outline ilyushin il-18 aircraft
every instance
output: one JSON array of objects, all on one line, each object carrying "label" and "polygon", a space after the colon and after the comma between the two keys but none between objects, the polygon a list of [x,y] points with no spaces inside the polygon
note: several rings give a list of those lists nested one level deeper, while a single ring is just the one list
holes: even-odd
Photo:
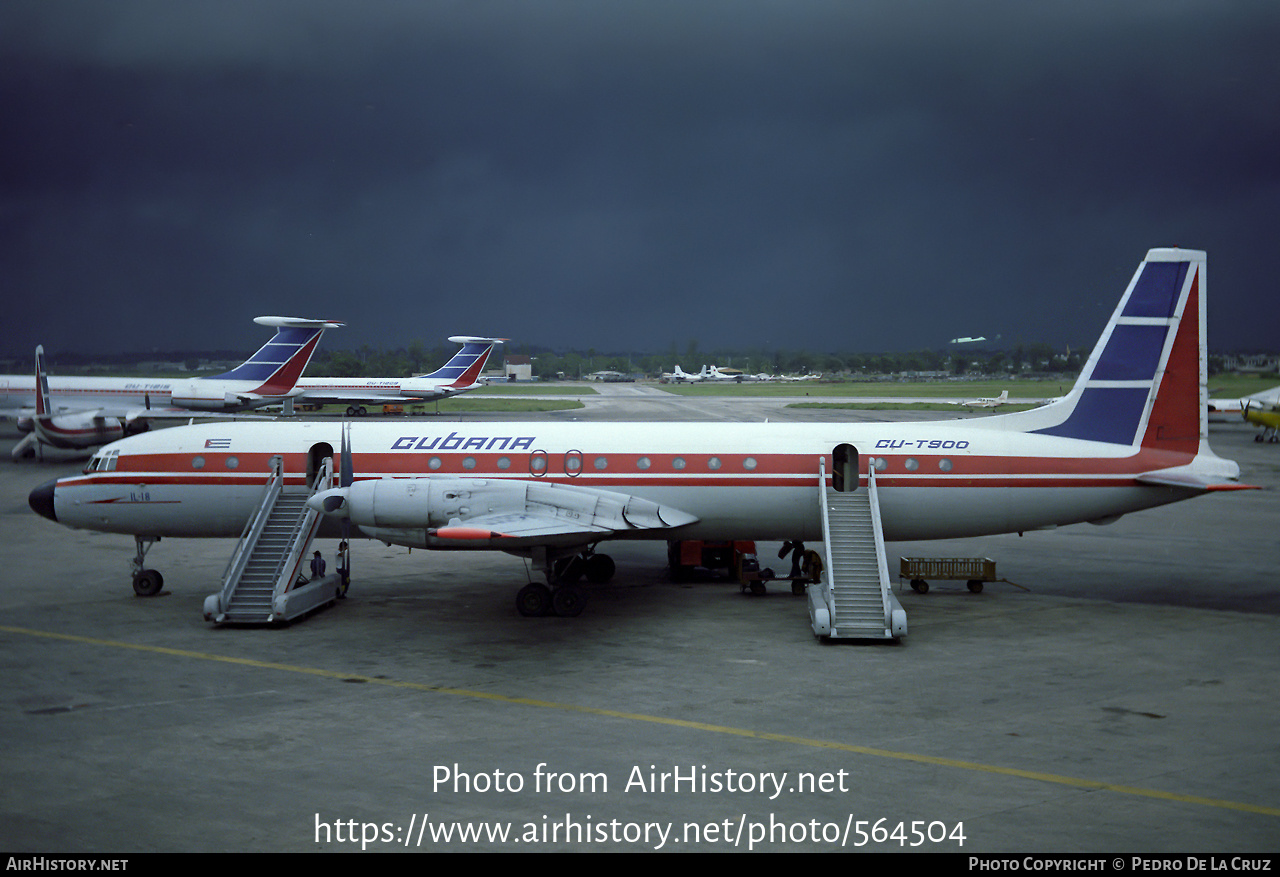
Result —
[{"label": "ilyushin il-18 aircraft", "polygon": [[1148,251],[1069,395],[1044,407],[977,419],[883,423],[692,423],[404,422],[208,423],[172,428],[127,438],[104,447],[81,475],[49,481],[30,492],[30,506],[41,515],[69,527],[132,535],[138,540],[162,537],[235,537],[246,525],[273,465],[282,465],[286,482],[303,486],[324,460],[338,458],[341,480],[308,499],[335,535],[344,520],[368,537],[390,544],[442,550],[500,550],[533,559],[547,574],[548,584],[526,584],[516,601],[524,614],[576,604],[576,586],[556,583],[565,564],[581,564],[589,580],[607,581],[614,563],[596,549],[611,540],[822,540],[824,531],[818,493],[877,489],[883,540],[921,540],[1028,531],[1081,522],[1108,523],[1122,515],[1220,490],[1240,489],[1238,464],[1215,456],[1207,443],[1205,328],[1206,256],[1203,251],[1161,248]]},{"label": "ilyushin il-18 aircraft", "polygon": [[340,322],[273,316],[255,317],[255,323],[276,328],[276,334],[247,360],[229,371],[215,376],[181,379],[94,377],[49,377],[45,369],[43,347],[36,348],[34,375],[0,375],[0,406],[18,416],[20,429],[25,429],[28,417],[33,430],[12,450],[15,459],[36,451],[37,443],[64,449],[84,449],[108,443],[131,432],[145,430],[150,420],[189,418],[198,413],[232,413],[276,404],[295,393],[295,384],[314,353],[324,330],[344,325]]}]

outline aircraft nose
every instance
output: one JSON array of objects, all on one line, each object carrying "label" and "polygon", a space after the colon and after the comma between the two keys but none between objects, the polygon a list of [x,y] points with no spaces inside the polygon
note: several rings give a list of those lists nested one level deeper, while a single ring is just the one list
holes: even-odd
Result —
[{"label": "aircraft nose", "polygon": [[54,505],[54,492],[58,479],[52,479],[32,490],[29,496],[29,504],[35,512],[52,521],[57,521]]}]

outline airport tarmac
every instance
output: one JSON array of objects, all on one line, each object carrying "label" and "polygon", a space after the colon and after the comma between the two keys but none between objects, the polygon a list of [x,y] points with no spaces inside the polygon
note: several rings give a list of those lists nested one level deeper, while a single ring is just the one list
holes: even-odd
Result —
[{"label": "airport tarmac", "polygon": [[[524,618],[513,599],[530,574],[521,560],[500,554],[444,554],[356,543],[350,598],[289,627],[213,628],[200,616],[232,549],[230,541],[164,540],[147,559],[167,577],[161,597],[135,598],[128,581],[132,539],[65,530],[26,507],[31,488],[78,465],[8,461],[14,434],[0,441],[1,560],[12,574],[0,592],[0,741],[0,849],[49,853],[136,853],[154,851],[479,850],[528,851],[918,850],[967,853],[1274,853],[1280,844],[1279,706],[1280,589],[1276,576],[1280,446],[1257,444],[1244,424],[1213,429],[1214,450],[1241,463],[1243,480],[1271,489],[1205,497],[1129,516],[1108,527],[1082,525],[1026,535],[888,546],[892,568],[898,555],[991,556],[1004,579],[978,595],[937,582],[929,594],[901,591],[911,630],[899,644],[822,644],[810,633],[805,602],[781,584],[754,598],[729,582],[672,583],[662,543],[618,546],[616,579],[594,589],[580,618]],[[902,419],[936,414],[796,409],[765,399],[629,404],[622,393],[553,419]],[[776,544],[760,545],[761,562],[783,571]]]}]

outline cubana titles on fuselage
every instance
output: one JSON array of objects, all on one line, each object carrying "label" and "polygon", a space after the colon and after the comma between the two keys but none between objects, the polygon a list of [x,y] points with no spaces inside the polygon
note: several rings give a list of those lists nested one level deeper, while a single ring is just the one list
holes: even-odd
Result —
[{"label": "cubana titles on fuselage", "polygon": [[[1121,515],[1216,490],[1239,488],[1237,464],[1214,456],[1208,445],[1205,418],[1205,254],[1199,250],[1157,249],[1147,253],[1070,395],[1040,409],[975,419],[905,423],[474,423],[368,422],[348,424],[352,482],[312,499],[336,519],[345,516],[368,536],[392,543],[443,549],[586,548],[608,538],[814,540],[823,538],[817,495],[820,469],[827,480],[855,490],[874,468],[885,540],[958,537],[1030,530],[1086,521],[1107,522]],[[340,457],[344,423],[205,423],[132,437],[103,448],[85,474],[48,483],[32,492],[32,507],[66,526],[145,536],[238,536],[257,501],[273,457],[281,457],[287,477],[300,485],[325,456]]]}]

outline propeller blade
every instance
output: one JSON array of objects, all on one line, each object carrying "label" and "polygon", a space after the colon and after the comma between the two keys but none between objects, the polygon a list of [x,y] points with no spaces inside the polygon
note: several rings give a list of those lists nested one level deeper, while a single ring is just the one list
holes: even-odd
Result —
[{"label": "propeller blade", "polygon": [[341,458],[340,487],[349,487],[353,481],[353,467],[350,437],[350,423],[344,423],[341,447]]}]

